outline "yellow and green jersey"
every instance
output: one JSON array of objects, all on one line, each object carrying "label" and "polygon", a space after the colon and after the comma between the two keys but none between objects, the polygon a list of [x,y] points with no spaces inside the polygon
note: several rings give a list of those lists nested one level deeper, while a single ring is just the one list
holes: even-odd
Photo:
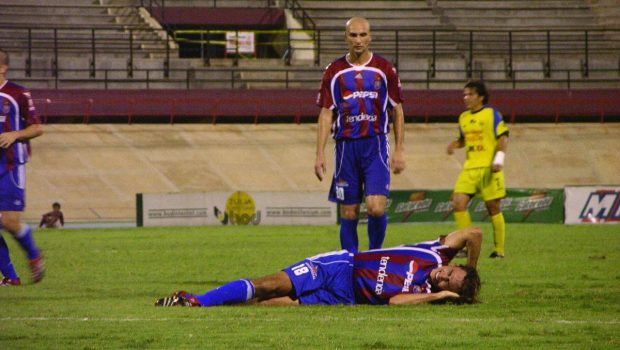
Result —
[{"label": "yellow and green jersey", "polygon": [[466,160],[464,164],[464,169],[468,169],[484,167],[490,167],[495,153],[498,142],[497,140],[501,135],[508,134],[508,129],[505,125],[501,113],[495,109],[490,107],[485,107],[480,110],[473,113],[469,110],[462,113],[459,118],[459,129],[460,133],[459,140],[464,141],[466,152]]}]

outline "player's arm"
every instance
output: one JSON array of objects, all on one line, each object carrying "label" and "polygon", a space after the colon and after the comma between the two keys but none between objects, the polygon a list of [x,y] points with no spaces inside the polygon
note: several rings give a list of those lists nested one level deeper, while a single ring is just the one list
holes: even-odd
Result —
[{"label": "player's arm", "polygon": [[436,293],[422,294],[399,294],[389,299],[389,305],[409,305],[422,304],[441,300],[451,298],[455,299],[459,297],[459,294],[449,291],[444,290]]},{"label": "player's arm", "polygon": [[482,229],[474,227],[455,231],[446,236],[443,242],[443,244],[448,246],[454,249],[459,250],[466,247],[467,249],[467,265],[476,269],[478,258],[479,258],[482,240]]},{"label": "player's arm", "polygon": [[499,136],[495,154],[492,165],[492,171],[497,172],[503,169],[505,153],[506,153],[508,144],[508,134],[506,133]]},{"label": "player's arm", "polygon": [[395,144],[395,150],[391,158],[391,166],[395,174],[401,173],[406,167],[404,155],[404,113],[403,108],[401,102],[393,108],[394,113],[393,116],[393,125]]},{"label": "player's arm", "polygon": [[325,155],[324,151],[327,140],[330,133],[332,118],[332,112],[330,109],[322,107],[318,117],[318,125],[317,134],[316,151],[315,168],[314,166],[315,174],[321,182],[326,172]]},{"label": "player's arm", "polygon": [[453,141],[448,144],[447,150],[447,154],[451,155],[453,154],[455,149],[463,148],[465,145],[464,141],[462,139],[458,139],[454,141]]},{"label": "player's arm", "polygon": [[34,138],[43,134],[43,130],[40,124],[32,124],[24,129],[10,132],[6,132],[0,133],[0,148],[7,148],[11,145],[18,140],[28,140]]}]

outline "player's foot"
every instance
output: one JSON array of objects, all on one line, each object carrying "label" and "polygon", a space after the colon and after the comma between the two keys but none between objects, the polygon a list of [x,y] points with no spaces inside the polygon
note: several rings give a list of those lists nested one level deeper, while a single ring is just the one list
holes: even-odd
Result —
[{"label": "player's foot", "polygon": [[164,307],[180,306],[189,307],[198,307],[202,305],[199,302],[195,297],[188,293],[184,291],[178,291],[169,297],[158,299],[155,304],[155,306]]},{"label": "player's foot", "polygon": [[0,282],[0,287],[5,286],[18,286],[22,283],[21,282],[19,278],[13,279],[5,277]]},{"label": "player's foot", "polygon": [[494,251],[490,254],[489,258],[496,259],[503,259],[504,257],[505,256]]},{"label": "player's foot", "polygon": [[464,249],[459,250],[455,256],[455,258],[467,258],[467,249],[463,248]]},{"label": "player's foot", "polygon": [[33,283],[37,283],[41,281],[43,279],[45,271],[43,256],[44,255],[40,254],[39,257],[29,260],[29,264],[31,272],[31,278],[33,282]]}]

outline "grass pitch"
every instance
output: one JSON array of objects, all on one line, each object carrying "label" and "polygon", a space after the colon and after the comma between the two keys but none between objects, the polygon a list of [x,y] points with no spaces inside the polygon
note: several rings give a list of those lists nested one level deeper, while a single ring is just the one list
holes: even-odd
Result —
[{"label": "grass pitch", "polygon": [[[480,304],[464,306],[442,305],[405,306],[324,306],[278,307],[252,306],[205,308],[154,308],[153,301],[178,289],[202,292],[234,279],[269,274],[309,256],[339,249],[338,226],[304,227],[230,227],[160,228],[38,231],[35,237],[47,256],[47,277],[38,285],[29,284],[25,258],[12,239],[7,238],[15,265],[26,285],[0,288],[0,349],[204,349],[208,348],[307,349],[437,349],[452,348],[475,349],[527,348],[540,349],[620,349],[620,225],[583,226],[508,224],[507,229],[507,259],[497,261],[486,258],[492,249],[492,234],[489,225],[483,225],[485,236],[479,268],[483,282]],[[431,239],[453,227],[443,224],[431,225],[389,225],[385,247]],[[360,226],[361,247],[367,246],[364,227]]]}]

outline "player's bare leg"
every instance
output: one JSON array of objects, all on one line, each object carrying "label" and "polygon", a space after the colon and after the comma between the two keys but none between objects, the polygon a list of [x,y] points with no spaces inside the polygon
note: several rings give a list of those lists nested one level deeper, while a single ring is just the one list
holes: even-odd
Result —
[{"label": "player's bare leg", "polygon": [[[469,194],[454,192],[451,199],[454,211],[454,218],[457,229],[460,230],[466,229],[472,226],[471,217],[468,210],[468,205],[472,197]],[[456,258],[462,258],[467,257],[467,251],[465,247],[457,253]]]},{"label": "player's bare leg", "polygon": [[254,296],[259,302],[276,298],[285,297],[289,296],[293,291],[293,285],[288,275],[284,271],[280,271],[275,274],[256,279],[252,279],[251,281],[255,289],[255,294]]}]

